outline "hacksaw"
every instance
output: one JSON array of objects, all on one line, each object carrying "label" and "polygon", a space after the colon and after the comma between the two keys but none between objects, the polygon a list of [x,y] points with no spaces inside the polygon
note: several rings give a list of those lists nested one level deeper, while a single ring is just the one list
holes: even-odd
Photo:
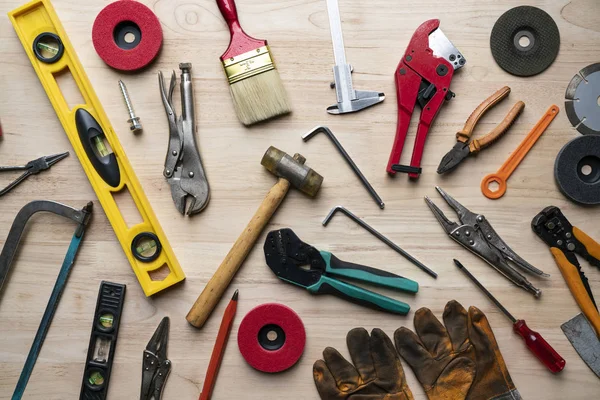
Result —
[{"label": "hacksaw", "polygon": [[[127,257],[146,295],[150,296],[185,279],[184,274],[105,113],[50,1],[46,0],[34,0],[8,13],[14,28],[50,100]],[[128,226],[115,201],[115,195],[122,190],[128,190],[142,219],[140,223]],[[70,108],[55,77],[70,72],[85,102]],[[169,271],[167,277],[157,277],[157,272],[167,267]]]}]

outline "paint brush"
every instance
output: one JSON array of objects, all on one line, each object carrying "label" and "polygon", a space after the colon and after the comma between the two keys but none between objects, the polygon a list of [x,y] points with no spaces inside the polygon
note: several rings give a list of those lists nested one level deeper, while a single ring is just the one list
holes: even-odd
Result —
[{"label": "paint brush", "polygon": [[217,5],[229,28],[231,37],[229,47],[221,57],[226,76],[230,85],[230,90],[235,110],[239,120],[246,126],[288,113],[292,110],[289,101],[266,40],[255,39],[246,34],[240,25],[234,0],[217,0]]}]

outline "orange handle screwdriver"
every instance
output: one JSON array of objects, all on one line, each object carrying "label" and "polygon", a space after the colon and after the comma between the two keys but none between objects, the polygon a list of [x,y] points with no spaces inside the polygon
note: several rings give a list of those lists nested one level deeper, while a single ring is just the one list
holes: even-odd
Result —
[{"label": "orange handle screwdriver", "polygon": [[236,290],[224,313],[223,317],[217,336],[207,371],[202,391],[199,397],[199,400],[210,400],[214,386],[224,353],[227,342],[234,319],[237,308],[238,294],[238,290]]},{"label": "orange handle screwdriver", "polygon": [[456,266],[464,272],[486,295],[513,323],[513,330],[523,338],[527,347],[551,372],[556,373],[562,371],[566,365],[566,361],[551,347],[539,333],[534,331],[529,328],[524,320],[518,320],[485,288],[458,260],[454,259]]},{"label": "orange handle screwdriver", "polygon": [[[553,104],[536,124],[524,139],[496,173],[490,174],[483,178],[481,185],[482,192],[488,199],[497,199],[503,196],[507,189],[507,180],[518,166],[539,138],[544,132],[559,112],[559,107]],[[489,187],[494,183],[498,184],[497,190],[493,190]]]}]

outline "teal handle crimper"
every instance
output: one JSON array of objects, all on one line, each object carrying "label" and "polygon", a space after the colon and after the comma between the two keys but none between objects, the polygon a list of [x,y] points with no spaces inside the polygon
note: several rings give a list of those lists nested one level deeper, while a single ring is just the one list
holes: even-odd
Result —
[{"label": "teal handle crimper", "polygon": [[331,294],[361,305],[395,314],[406,315],[411,308],[408,304],[362,288],[336,278],[342,278],[389,288],[415,294],[418,290],[418,283],[414,281],[389,272],[358,264],[342,261],[329,252],[321,251],[301,241],[290,228],[270,232],[267,236],[264,247],[266,262],[279,279],[303,287],[313,294]]}]

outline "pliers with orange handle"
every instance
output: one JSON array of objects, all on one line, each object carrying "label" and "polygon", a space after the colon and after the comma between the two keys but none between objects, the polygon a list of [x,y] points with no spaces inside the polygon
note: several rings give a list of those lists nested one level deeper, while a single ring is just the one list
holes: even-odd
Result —
[{"label": "pliers with orange handle", "polygon": [[507,98],[511,91],[510,87],[505,86],[489,97],[476,108],[467,120],[463,128],[456,135],[457,143],[442,159],[437,170],[438,175],[455,169],[465,158],[472,154],[476,154],[483,149],[489,146],[505,134],[523,111],[525,104],[521,101],[517,102],[506,116],[503,121],[487,134],[481,138],[471,140],[476,124],[485,113],[506,98]]},{"label": "pliers with orange handle", "polygon": [[551,252],[572,294],[582,311],[594,328],[598,337],[600,337],[600,316],[587,278],[583,272],[576,256],[578,254],[596,267],[600,268],[600,244],[576,227],[572,226],[558,207],[548,206],[532,219],[532,228],[535,233],[550,246]]}]

